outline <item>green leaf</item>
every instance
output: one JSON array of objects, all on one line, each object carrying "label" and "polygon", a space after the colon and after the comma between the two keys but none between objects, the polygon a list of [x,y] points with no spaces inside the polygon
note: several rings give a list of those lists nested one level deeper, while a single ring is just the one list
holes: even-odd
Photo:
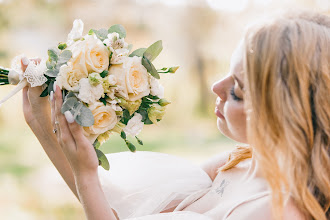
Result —
[{"label": "green leaf", "polygon": [[40,96],[40,97],[44,97],[48,96],[48,85],[43,91]]},{"label": "green leaf", "polygon": [[131,152],[135,152],[136,151],[136,147],[130,142],[131,141],[125,140],[125,142],[127,146]]},{"label": "green leaf", "polygon": [[58,49],[63,50],[67,48],[67,44],[65,43],[61,43],[58,45]]},{"label": "green leaf", "polygon": [[102,78],[106,78],[104,77],[108,76],[109,71],[108,70],[104,70],[104,71],[100,73],[100,75]]},{"label": "green leaf", "polygon": [[142,64],[147,70],[151,75],[157,79],[160,79],[160,77],[156,69],[153,64],[149,61],[149,59],[144,56],[143,56],[142,60]]},{"label": "green leaf", "polygon": [[65,96],[65,100],[66,100],[71,97],[72,97],[76,98],[75,94],[71,91]]},{"label": "green leaf", "polygon": [[72,52],[69,50],[64,50],[59,56],[59,58],[57,62],[57,66],[63,66],[61,65],[68,63],[66,62],[70,60],[72,56]]},{"label": "green leaf", "polygon": [[53,69],[55,67],[56,63],[57,62],[53,61],[47,60],[46,63],[46,67],[49,69]]},{"label": "green leaf", "polygon": [[105,170],[109,170],[110,169],[110,165],[108,160],[104,153],[98,149],[95,149],[99,162],[99,165],[103,167]]},{"label": "green leaf", "polygon": [[112,26],[108,29],[108,33],[112,33],[114,32],[118,33],[120,38],[125,38],[126,36],[126,32],[125,28],[121,25],[119,24],[117,24]]},{"label": "green leaf", "polygon": [[91,29],[88,34],[91,35],[94,33],[98,39],[101,39],[99,40],[103,41],[107,38],[108,32],[107,30],[102,28],[102,29],[99,30]]},{"label": "green leaf", "polygon": [[138,56],[139,57],[143,57],[143,55],[146,50],[146,48],[140,48],[132,52],[129,56],[130,57]]},{"label": "green leaf", "polygon": [[162,45],[162,41],[160,40],[156,42],[147,48],[143,55],[145,57],[151,62],[159,55],[163,48]]},{"label": "green leaf", "polygon": [[48,54],[50,61],[54,61],[57,62],[58,58],[58,51],[55,49],[48,49]]},{"label": "green leaf", "polygon": [[45,72],[45,76],[46,75],[50,77],[57,77],[57,76],[59,72],[59,70],[57,69],[49,69]]},{"label": "green leaf", "polygon": [[64,102],[61,109],[61,113],[63,114],[67,111],[71,111],[72,114],[75,108],[75,106],[79,105],[79,102],[77,98],[75,97],[69,97],[71,98],[67,98]]},{"label": "green leaf", "polygon": [[122,130],[120,135],[122,139],[126,140],[126,133],[123,131]]},{"label": "green leaf", "polygon": [[137,141],[140,145],[143,145],[143,143],[141,139],[139,139],[136,135],[135,137]]},{"label": "green leaf", "polygon": [[96,139],[93,144],[94,148],[98,149],[100,146],[101,145],[99,141]]},{"label": "green leaf", "polygon": [[76,122],[80,125],[84,127],[89,127],[93,125],[94,123],[94,117],[90,109],[85,106],[81,103],[77,106],[75,106],[74,111],[74,115],[73,113]]}]

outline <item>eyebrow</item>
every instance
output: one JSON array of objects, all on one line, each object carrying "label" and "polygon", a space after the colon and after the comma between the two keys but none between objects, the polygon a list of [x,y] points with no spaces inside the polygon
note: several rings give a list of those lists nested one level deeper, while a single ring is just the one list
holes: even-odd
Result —
[{"label": "eyebrow", "polygon": [[233,76],[234,80],[236,80],[241,90],[244,90],[244,87],[242,81],[241,82],[238,78],[234,73]]}]

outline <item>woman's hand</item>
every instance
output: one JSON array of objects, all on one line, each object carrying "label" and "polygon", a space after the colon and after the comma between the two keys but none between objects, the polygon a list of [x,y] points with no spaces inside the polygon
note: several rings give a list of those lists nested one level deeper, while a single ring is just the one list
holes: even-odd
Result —
[{"label": "woman's hand", "polygon": [[[23,89],[23,111],[25,119],[27,123],[35,134],[38,136],[39,130],[41,128],[46,128],[51,131],[51,127],[50,108],[50,104],[48,101],[47,97],[39,97],[42,92],[42,86],[35,87],[31,87],[30,84]],[[23,73],[25,71],[29,63],[32,62],[39,63],[41,59],[32,59],[30,60],[25,57],[21,61]]]},{"label": "woman's hand", "polygon": [[74,120],[73,116],[70,111],[66,111],[64,115],[61,112],[62,102],[63,104],[61,89],[56,85],[56,90],[53,96],[52,105],[52,116],[55,120],[54,124],[55,124],[56,133],[58,141],[72,168],[74,174],[76,178],[78,178],[87,175],[93,175],[97,174],[97,169],[99,164],[97,156],[94,147],[84,135],[83,132],[83,128],[78,124]]}]

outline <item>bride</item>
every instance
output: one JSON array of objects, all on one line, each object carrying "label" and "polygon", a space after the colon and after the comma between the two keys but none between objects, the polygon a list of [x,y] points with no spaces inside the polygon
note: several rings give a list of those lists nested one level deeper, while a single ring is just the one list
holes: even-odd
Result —
[{"label": "bride", "polygon": [[[63,115],[60,111],[62,99],[59,87],[51,95],[51,108],[46,98],[40,98],[41,88],[26,87],[23,91],[23,107],[26,121],[40,142],[48,156],[72,191],[81,203],[88,219],[206,219],[312,219],[325,220],[330,218],[329,208],[330,204],[330,97],[330,17],[321,14],[306,12],[299,12],[284,15],[249,27],[243,39],[232,56],[230,70],[227,76],[213,84],[212,89],[217,96],[215,112],[219,131],[233,140],[250,145],[238,147],[230,153],[216,155],[203,165],[207,178],[197,168],[190,166],[194,173],[176,158],[150,152],[136,152],[137,158],[131,153],[107,155],[112,166],[109,172],[98,170],[98,161],[95,151],[83,134],[82,127],[75,123],[69,111]],[[164,191],[173,191],[182,197],[160,197],[166,193],[158,189],[144,194],[143,182],[153,190],[162,182],[155,180],[155,176],[167,180],[168,187],[163,187]],[[127,163],[135,163],[138,173],[119,172],[115,176],[116,170],[113,161],[118,161],[118,170]],[[138,206],[145,201],[156,201],[158,209],[147,206]],[[134,184],[141,185],[139,193],[124,191],[133,188]],[[123,179],[118,185],[114,184],[121,175],[131,178],[131,183]],[[189,186],[196,186],[191,192],[180,194],[180,190],[187,192]],[[24,69],[30,60],[25,57],[22,61]],[[135,160],[145,161],[146,165],[140,165]],[[124,190],[120,188],[120,183],[128,185]],[[160,170],[152,170],[153,165]],[[161,160],[152,160],[153,156]],[[140,200],[133,200],[140,195]],[[176,161],[178,165],[169,164]],[[57,132],[53,133],[54,127]]]}]

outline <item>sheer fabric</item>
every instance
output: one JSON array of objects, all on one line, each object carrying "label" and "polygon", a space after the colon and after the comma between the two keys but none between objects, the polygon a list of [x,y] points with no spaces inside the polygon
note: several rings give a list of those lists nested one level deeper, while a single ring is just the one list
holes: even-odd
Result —
[{"label": "sheer fabric", "polygon": [[159,213],[162,211],[175,207],[187,197],[192,194],[207,189],[212,185],[212,181],[206,173],[198,166],[185,159],[171,155],[161,153],[142,151],[138,151],[134,153],[128,152],[115,153],[106,155],[110,164],[110,170],[107,171],[100,167],[99,170],[99,178],[104,192],[110,205],[117,213],[120,219],[134,219],[138,220],[159,219],[198,219],[205,220],[210,218],[201,214],[190,212],[185,212]]}]

